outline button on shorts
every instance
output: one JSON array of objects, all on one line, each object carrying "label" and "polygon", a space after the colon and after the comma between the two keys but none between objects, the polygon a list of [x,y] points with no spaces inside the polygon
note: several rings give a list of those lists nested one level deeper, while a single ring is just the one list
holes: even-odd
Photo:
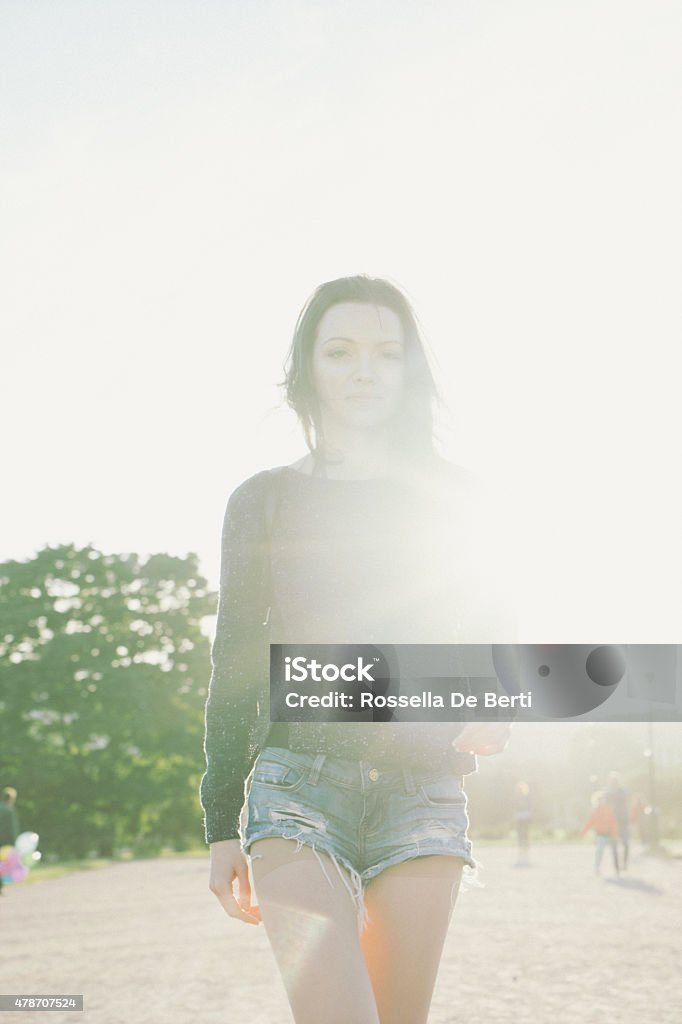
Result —
[{"label": "button on shorts", "polygon": [[461,776],[441,771],[408,767],[385,769],[370,762],[341,760],[327,756],[295,752],[282,748],[268,747],[259,755],[245,786],[245,802],[240,820],[243,851],[248,854],[253,843],[264,838],[288,837],[330,855],[335,862],[343,865],[363,886],[386,868],[417,857],[436,855],[457,856],[473,869],[475,865],[467,832],[466,800]]}]

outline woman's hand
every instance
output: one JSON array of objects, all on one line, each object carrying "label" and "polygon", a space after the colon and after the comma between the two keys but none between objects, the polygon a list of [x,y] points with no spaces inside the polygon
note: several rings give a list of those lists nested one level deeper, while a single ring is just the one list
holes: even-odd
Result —
[{"label": "woman's hand", "polygon": [[[257,924],[261,921],[259,908],[251,904],[251,890],[249,881],[247,861],[238,839],[232,839],[211,843],[210,848],[210,869],[209,888],[219,900],[228,915],[249,924]],[[232,884],[236,880],[236,890]]]},{"label": "woman's hand", "polygon": [[507,722],[500,723],[474,723],[466,725],[455,741],[455,750],[486,756],[501,752],[505,747],[509,739],[511,730],[511,723]]}]

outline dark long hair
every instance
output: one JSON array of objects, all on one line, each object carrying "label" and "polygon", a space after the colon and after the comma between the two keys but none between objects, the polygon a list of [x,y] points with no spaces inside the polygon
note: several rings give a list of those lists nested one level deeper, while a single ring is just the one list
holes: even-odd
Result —
[{"label": "dark long hair", "polygon": [[317,328],[326,310],[341,303],[358,302],[389,308],[398,316],[404,332],[406,369],[406,389],[402,407],[398,414],[393,439],[394,452],[399,459],[411,461],[427,458],[434,455],[433,412],[438,396],[435,380],[428,362],[417,318],[407,298],[400,289],[385,279],[358,275],[325,282],[316,289],[304,306],[298,318],[285,366],[285,388],[287,402],[299,417],[309,449],[314,452],[323,448],[322,420],[312,370],[312,357]]}]

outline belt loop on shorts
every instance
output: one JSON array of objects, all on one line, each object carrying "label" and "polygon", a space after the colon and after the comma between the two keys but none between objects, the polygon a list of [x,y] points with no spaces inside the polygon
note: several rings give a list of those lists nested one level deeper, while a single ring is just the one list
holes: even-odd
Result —
[{"label": "belt loop on shorts", "polygon": [[321,771],[326,759],[326,754],[318,754],[315,758],[309,772],[308,780],[311,785],[317,785]]},{"label": "belt loop on shorts", "polygon": [[412,796],[416,794],[417,790],[412,773],[409,767],[403,765],[402,772],[406,795]]}]

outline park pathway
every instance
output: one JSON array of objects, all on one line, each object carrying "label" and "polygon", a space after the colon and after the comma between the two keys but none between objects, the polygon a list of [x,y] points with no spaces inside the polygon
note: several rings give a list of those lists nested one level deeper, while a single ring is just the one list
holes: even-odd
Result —
[{"label": "park pathway", "polygon": [[[430,1018],[431,1024],[604,1024],[678,1024],[682,1017],[679,976],[682,959],[682,860],[659,860],[635,855],[629,874],[622,880],[593,877],[590,846],[538,846],[528,868],[514,867],[515,851],[508,847],[479,848],[484,887],[460,894],[448,939]],[[106,1024],[289,1024],[291,1018],[262,927],[246,927],[228,919],[207,888],[208,858],[134,861],[33,884],[9,886],[0,900],[0,993],[84,993],[84,1012],[3,1012],[0,1023]]]}]

